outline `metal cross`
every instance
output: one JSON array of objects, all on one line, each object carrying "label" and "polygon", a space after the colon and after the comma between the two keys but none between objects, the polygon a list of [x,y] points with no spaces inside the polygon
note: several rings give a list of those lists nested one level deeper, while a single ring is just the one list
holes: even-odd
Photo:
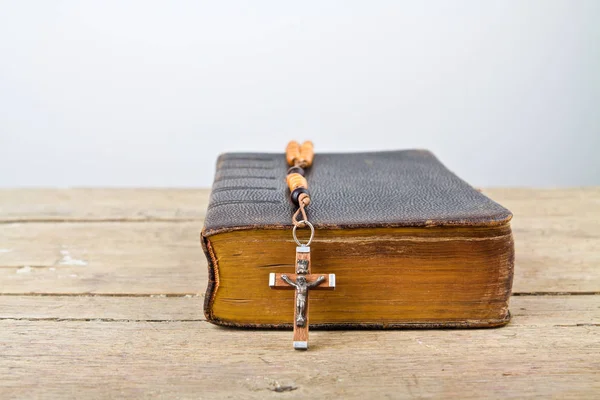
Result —
[{"label": "metal cross", "polygon": [[273,289],[295,289],[294,335],[293,342],[294,349],[300,350],[304,350],[308,349],[308,333],[309,329],[308,314],[308,308],[309,304],[308,299],[309,290],[331,290],[335,289],[335,274],[311,274],[310,247],[306,245],[301,245],[296,248],[296,274],[270,273],[269,280],[269,286]]}]

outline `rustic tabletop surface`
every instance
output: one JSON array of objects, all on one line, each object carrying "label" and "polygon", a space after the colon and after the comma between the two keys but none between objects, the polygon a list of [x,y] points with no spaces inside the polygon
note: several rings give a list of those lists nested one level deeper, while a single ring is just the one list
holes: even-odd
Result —
[{"label": "rustic tabletop surface", "polygon": [[599,398],[600,390],[600,188],[575,189],[489,189],[484,192],[514,212],[513,226],[516,245],[514,295],[511,300],[512,322],[504,328],[473,330],[337,331],[312,331],[310,352],[290,350],[290,332],[231,330],[206,323],[201,309],[207,278],[206,262],[198,240],[210,190],[82,189],[0,190],[0,398],[110,398],[121,397],[196,398],[293,398],[301,397],[386,398],[454,397],[458,398],[517,397]]}]

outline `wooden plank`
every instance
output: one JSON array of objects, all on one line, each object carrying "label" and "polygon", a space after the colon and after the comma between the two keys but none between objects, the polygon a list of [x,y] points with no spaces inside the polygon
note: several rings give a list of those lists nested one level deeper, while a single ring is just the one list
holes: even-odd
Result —
[{"label": "wooden plank", "polygon": [[[0,320],[0,398],[26,398],[49,397],[74,398],[153,397],[186,398],[264,398],[282,396],[297,398],[403,398],[407,397],[470,398],[523,398],[531,396],[561,398],[593,398],[600,389],[600,333],[598,296],[574,296],[560,297],[533,296],[513,299],[518,311],[510,325],[501,329],[412,331],[314,331],[311,350],[302,354],[289,349],[289,332],[224,329],[196,321],[155,322],[65,321]],[[131,316],[139,315],[130,302]],[[48,297],[36,297],[41,305]]]},{"label": "wooden plank", "polygon": [[516,217],[535,219],[540,217],[549,218],[555,218],[560,217],[576,219],[591,218],[600,214],[600,187],[580,187],[576,188],[486,188],[482,190],[484,194],[511,210]]},{"label": "wooden plank", "polygon": [[[175,220],[204,219],[211,189],[135,189],[71,188],[73,189],[0,189],[0,222],[38,221],[125,220],[137,221],[156,220]],[[586,187],[582,188],[539,189],[523,188],[485,188],[483,192],[512,211],[516,216],[530,219],[547,218],[565,218],[578,221],[591,220],[600,215],[600,187]]]},{"label": "wooden plank", "polygon": [[0,189],[0,222],[36,222],[45,221],[49,222],[72,221],[109,221],[188,220],[204,220],[210,189],[128,189],[78,188],[76,189]]},{"label": "wooden plank", "polygon": [[[146,223],[70,223],[50,224],[44,223],[6,224],[0,225],[0,293],[93,293],[116,294],[196,294],[205,291],[207,279],[206,260],[199,243],[200,222],[171,223],[165,222]],[[585,239],[578,235],[572,236],[556,227],[547,235],[534,230],[521,229],[516,225],[515,230],[517,252],[513,293],[547,292],[600,292],[600,233],[589,230]]]},{"label": "wooden plank", "polygon": [[204,294],[200,295],[185,295],[174,297],[167,297],[163,295],[139,296],[126,296],[80,295],[70,296],[0,295],[0,319],[57,320],[92,320],[115,321],[196,321],[205,320],[203,309]]},{"label": "wooden plank", "polygon": [[512,226],[514,235],[516,255],[513,291],[517,293],[532,292],[600,292],[600,232],[600,188],[555,189],[485,189],[484,193],[508,208],[513,212]]},{"label": "wooden plank", "polygon": [[[206,284],[206,261],[199,245],[198,237],[202,224],[201,220],[190,222],[82,222],[77,218],[104,219],[133,218],[139,211],[152,216],[167,215],[165,210],[178,208],[180,199],[176,194],[168,200],[171,190],[157,191],[166,193],[159,197],[178,204],[158,206],[156,213],[151,211],[152,191],[104,190],[91,197],[88,211],[78,209],[70,199],[74,211],[61,213],[75,220],[71,223],[0,223],[0,293],[24,293],[195,294],[204,291]],[[546,292],[600,292],[600,226],[595,222],[600,220],[600,188],[560,190],[498,189],[485,191],[516,213],[513,223],[516,245],[515,293]],[[6,191],[2,191],[0,219],[6,219],[13,204],[18,204],[21,196],[7,202]],[[28,213],[28,218],[47,218],[42,214]],[[126,200],[133,193],[139,193],[139,205],[134,198]],[[70,193],[70,191],[49,190],[59,200],[57,193]],[[105,215],[100,212],[102,203],[107,203]],[[182,191],[195,199],[194,191]],[[133,207],[148,204],[146,209]],[[113,202],[108,198],[111,194],[115,196]],[[180,215],[190,215],[184,210]]]},{"label": "wooden plank", "polygon": [[[41,320],[47,319],[66,320],[92,320],[96,319],[120,321],[190,321],[205,320],[202,309],[203,295],[188,295],[169,297],[161,295],[137,296],[73,295],[75,296],[0,295],[0,319],[18,319]],[[514,318],[509,325],[535,325],[538,321],[553,317],[563,325],[600,324],[600,295],[540,295],[538,296],[513,296],[510,301],[511,312]]]},{"label": "wooden plank", "polygon": [[206,259],[200,245],[199,238],[202,222],[173,223],[163,222],[127,223],[25,223],[5,224],[0,226],[0,242],[3,249],[0,253],[0,293],[91,293],[114,294],[196,294],[205,291],[207,279]]},{"label": "wooden plank", "polygon": [[[73,190],[52,191],[57,199],[43,198],[45,191],[22,191],[24,198],[7,196],[0,190],[0,293],[104,293],[112,296],[36,296],[0,295],[0,398],[63,397],[164,397],[263,398],[271,396],[306,397],[458,397],[462,398],[515,397],[593,397],[600,389],[600,363],[595,355],[600,351],[600,296],[519,296],[511,298],[512,323],[507,327],[495,330],[425,331],[315,331],[310,352],[299,355],[289,349],[289,332],[229,330],[204,323],[201,306],[206,280],[206,263],[197,240],[203,214],[193,215],[195,191],[190,191],[187,203],[167,190],[157,194],[134,191],[93,190],[79,198],[60,198]],[[559,190],[494,189],[485,192],[513,211],[517,253],[515,288],[516,292],[599,292],[598,247],[600,233],[594,222],[600,220],[600,188]],[[146,293],[169,293],[177,297],[147,297]],[[69,221],[73,223],[47,223],[43,221]],[[175,201],[182,209],[173,213]],[[31,201],[31,193],[43,196]]]}]

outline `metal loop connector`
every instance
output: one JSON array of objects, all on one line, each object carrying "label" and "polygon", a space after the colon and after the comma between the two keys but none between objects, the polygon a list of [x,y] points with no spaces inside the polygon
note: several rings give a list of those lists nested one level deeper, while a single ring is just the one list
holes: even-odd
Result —
[{"label": "metal loop connector", "polygon": [[[300,246],[310,246],[311,243],[314,237],[314,231],[315,233],[314,226],[309,221],[305,220],[300,220],[302,221],[298,221],[298,225],[294,225],[292,233],[293,233],[293,238],[297,245]],[[309,240],[305,243],[304,244],[299,241],[296,234],[296,231],[299,225],[304,224],[310,228],[311,232]]]}]

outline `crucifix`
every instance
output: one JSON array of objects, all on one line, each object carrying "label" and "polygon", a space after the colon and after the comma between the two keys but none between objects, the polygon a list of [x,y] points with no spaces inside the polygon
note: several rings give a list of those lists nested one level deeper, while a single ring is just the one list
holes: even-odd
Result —
[{"label": "crucifix", "polygon": [[296,274],[270,273],[269,280],[269,286],[273,289],[295,289],[295,302],[294,323],[293,346],[295,350],[308,350],[308,333],[309,329],[308,310],[308,295],[310,290],[331,290],[335,289],[335,274],[311,274],[310,247],[306,244],[301,244],[297,242],[299,245],[296,249]]}]

